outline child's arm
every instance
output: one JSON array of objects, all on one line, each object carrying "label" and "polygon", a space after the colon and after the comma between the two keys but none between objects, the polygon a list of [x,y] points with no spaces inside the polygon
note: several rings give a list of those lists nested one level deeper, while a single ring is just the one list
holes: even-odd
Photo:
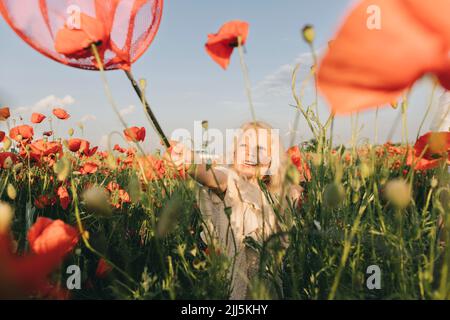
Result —
[{"label": "child's arm", "polygon": [[181,143],[172,142],[171,150],[164,155],[164,159],[169,166],[178,170],[184,170],[189,173],[190,176],[204,186],[219,192],[226,192],[228,177],[226,173],[220,170],[216,170],[212,167],[208,167],[205,163],[197,164],[193,164],[191,159],[194,159],[194,155],[193,151],[189,149]]}]

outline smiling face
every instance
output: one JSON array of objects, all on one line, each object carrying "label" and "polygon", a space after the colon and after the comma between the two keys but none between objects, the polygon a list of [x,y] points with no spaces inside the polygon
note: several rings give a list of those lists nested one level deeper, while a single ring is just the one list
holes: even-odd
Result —
[{"label": "smiling face", "polygon": [[264,176],[270,168],[272,161],[272,151],[273,147],[271,130],[260,128],[257,129],[257,135],[255,128],[251,127],[246,129],[236,141],[235,156],[235,161],[234,166],[239,175],[248,178],[253,178],[259,175]]}]

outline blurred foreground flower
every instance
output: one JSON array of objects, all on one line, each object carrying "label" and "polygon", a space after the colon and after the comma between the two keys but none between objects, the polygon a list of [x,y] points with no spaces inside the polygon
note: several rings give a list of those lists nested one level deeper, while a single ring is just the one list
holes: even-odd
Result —
[{"label": "blurred foreground flower", "polygon": [[[390,103],[394,101],[420,78],[427,73],[434,73],[446,89],[450,89],[450,20],[447,15],[450,10],[450,0],[421,1],[413,0],[364,0],[359,3],[346,20],[321,63],[318,76],[318,85],[330,104],[334,112],[340,114],[349,113]],[[368,7],[379,7],[382,17],[367,15]],[[370,19],[379,20],[370,25]]]},{"label": "blurred foreground flower", "polygon": [[411,166],[414,165],[414,170],[427,170],[435,168],[442,164],[443,161],[450,165],[450,132],[429,132],[418,139],[414,146],[414,149],[409,151],[407,160],[407,164]]},{"label": "blurred foreground flower", "polygon": [[105,189],[95,186],[97,187],[92,187],[88,189],[83,193],[82,198],[85,205],[88,210],[94,214],[101,217],[107,217],[111,216],[112,212],[107,193]]},{"label": "blurred foreground flower", "polygon": [[[39,218],[29,231],[28,238],[32,249],[32,253],[26,255],[20,256],[14,253],[15,251],[12,237],[9,231],[8,219],[11,220],[11,213],[8,213],[8,205],[0,204],[0,298],[8,299],[15,298],[26,298],[30,296],[37,296],[53,298],[60,298],[62,290],[60,288],[50,285],[48,281],[48,275],[57,268],[62,262],[64,258],[77,244],[79,238],[77,230],[59,220],[54,221],[46,218]],[[51,286],[52,290],[48,290]]]},{"label": "blurred foreground flower", "polygon": [[405,181],[401,179],[396,179],[388,182],[385,189],[385,193],[386,199],[392,203],[396,207],[400,209],[404,209],[408,206],[411,201],[411,189],[409,185]]}]

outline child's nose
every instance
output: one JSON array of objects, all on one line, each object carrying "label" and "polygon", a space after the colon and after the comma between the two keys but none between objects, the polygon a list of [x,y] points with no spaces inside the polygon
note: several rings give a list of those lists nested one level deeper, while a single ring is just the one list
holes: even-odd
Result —
[{"label": "child's nose", "polygon": [[248,153],[248,159],[252,161],[257,161],[257,155],[258,153],[256,148],[249,148]]}]

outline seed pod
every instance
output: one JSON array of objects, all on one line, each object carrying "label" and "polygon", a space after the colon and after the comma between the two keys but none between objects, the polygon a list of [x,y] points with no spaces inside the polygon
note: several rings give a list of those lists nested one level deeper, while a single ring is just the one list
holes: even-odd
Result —
[{"label": "seed pod", "polygon": [[385,195],[387,200],[393,204],[396,208],[403,209],[407,207],[411,201],[411,189],[409,185],[402,179],[396,179],[390,181],[386,184]]},{"label": "seed pod", "polygon": [[90,188],[85,191],[82,196],[83,201],[88,211],[94,214],[99,217],[108,217],[112,215],[112,211],[108,196],[105,189],[100,187],[96,186],[91,188]]},{"label": "seed pod", "polygon": [[323,199],[324,205],[330,208],[334,208],[338,207],[345,198],[345,190],[342,184],[333,182],[335,183],[331,183],[326,186],[323,195]]},{"label": "seed pod", "polygon": [[293,184],[295,185],[299,185],[300,184],[301,176],[299,170],[293,165],[289,165],[286,174],[287,179]]},{"label": "seed pod", "polygon": [[302,30],[303,39],[309,44],[311,44],[314,42],[315,38],[315,30],[313,26],[311,25],[305,25],[305,26]]},{"label": "seed pod", "polygon": [[141,188],[139,179],[136,174],[132,174],[129,179],[128,184],[128,192],[130,196],[132,202],[135,203],[139,202],[139,201],[141,197]]},{"label": "seed pod", "polygon": [[9,183],[7,187],[7,194],[8,196],[11,200],[15,200],[17,196],[17,192],[14,186],[10,183]]},{"label": "seed pod", "polygon": [[72,170],[72,166],[70,160],[66,157],[62,157],[54,166],[54,171],[57,175],[58,180],[61,181],[65,181],[71,172]]},{"label": "seed pod", "polygon": [[5,137],[3,141],[3,148],[6,152],[7,151],[11,148],[12,143],[11,139],[10,139],[7,137]]},{"label": "seed pod", "polygon": [[4,160],[3,167],[4,169],[8,169],[12,167],[13,163],[12,159],[10,158],[12,157],[8,157]]}]

